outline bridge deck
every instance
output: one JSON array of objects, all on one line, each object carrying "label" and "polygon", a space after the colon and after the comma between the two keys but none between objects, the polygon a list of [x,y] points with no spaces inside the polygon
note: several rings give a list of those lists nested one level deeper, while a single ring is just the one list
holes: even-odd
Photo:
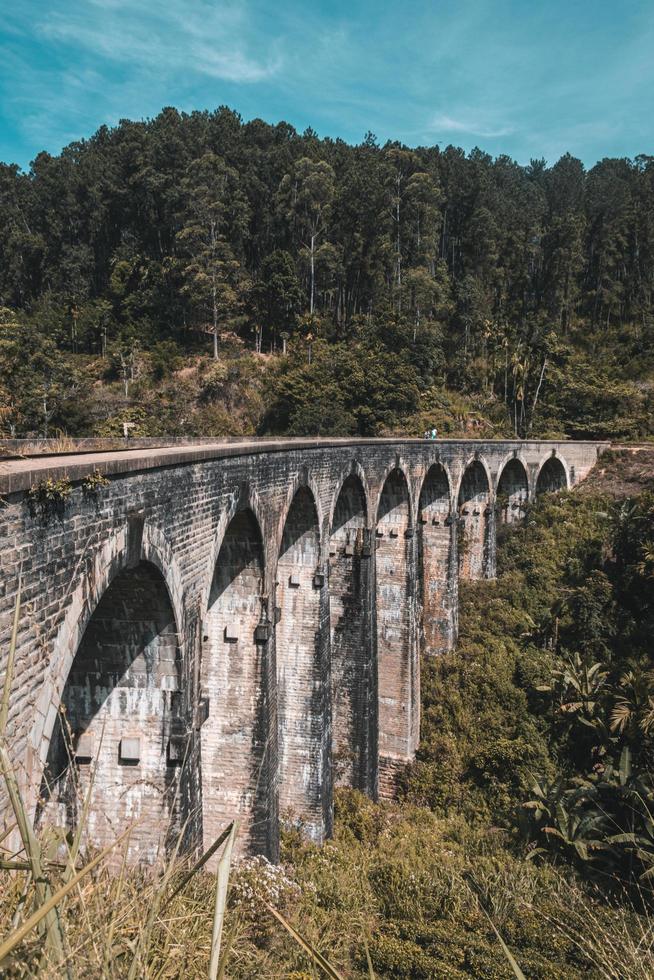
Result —
[{"label": "bridge deck", "polygon": [[[430,439],[398,437],[368,438],[326,438],[284,437],[280,438],[253,438],[234,441],[209,440],[200,442],[164,445],[146,446],[116,448],[112,440],[112,448],[95,451],[67,452],[50,452],[23,457],[16,455],[0,461],[0,494],[19,492],[30,488],[34,483],[49,478],[56,480],[66,477],[73,481],[80,480],[96,470],[104,475],[115,475],[245,455],[350,446],[380,445],[433,444]],[[566,444],[563,440],[523,440],[439,439],[434,442],[443,447],[465,446],[478,447],[504,445],[528,450],[533,447],[550,445],[558,447]],[[610,444],[587,440],[588,445],[609,449]],[[576,446],[585,441],[575,441]]]}]

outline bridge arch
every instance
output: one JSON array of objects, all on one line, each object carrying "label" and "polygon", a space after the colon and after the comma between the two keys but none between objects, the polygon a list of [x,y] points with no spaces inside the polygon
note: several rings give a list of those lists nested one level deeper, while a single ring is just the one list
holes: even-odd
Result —
[{"label": "bridge arch", "polygon": [[510,524],[523,518],[529,495],[529,484],[527,467],[519,455],[515,454],[504,460],[500,468],[497,484],[496,501],[501,524]]},{"label": "bridge arch", "polygon": [[179,574],[170,547],[164,546],[165,559],[156,544],[164,541],[161,532],[137,521],[110,539],[96,552],[92,567],[76,589],[56,642],[52,670],[43,688],[38,719],[30,737],[34,755],[28,762],[33,786],[40,785],[36,821],[75,826],[83,798],[92,786],[92,814],[87,824],[86,843],[97,847],[106,846],[136,818],[140,818],[130,837],[128,857],[151,864],[163,853],[168,835],[179,829],[181,816],[176,801],[181,769],[186,762],[186,742],[182,736],[183,636],[179,628],[183,606],[178,606],[181,588]]},{"label": "bridge arch", "polygon": [[329,529],[333,529],[336,508],[340,498],[342,488],[346,481],[352,477],[358,479],[365,504],[365,526],[369,527],[371,493],[367,478],[364,469],[358,461],[353,459],[346,467],[341,470],[335,484],[336,488],[331,501],[329,516]]},{"label": "bridge arch", "polygon": [[570,485],[570,480],[567,465],[561,457],[552,453],[541,464],[537,476],[535,484],[535,495],[539,495],[545,492],[555,492],[562,489],[567,489]]},{"label": "bridge arch", "polygon": [[325,527],[324,516],[319,488],[308,466],[303,466],[290,482],[284,503],[278,517],[276,548],[278,555],[283,543],[283,537],[286,530],[291,509],[295,506],[299,490],[308,491],[312,499],[316,515],[318,531],[320,542],[320,557],[322,559],[323,531]]},{"label": "bridge arch", "polygon": [[481,458],[473,458],[467,464],[461,477],[457,497],[457,507],[459,518],[459,572],[461,577],[474,580],[486,577],[489,573],[492,546],[491,497],[491,477],[486,462]]},{"label": "bridge arch", "polygon": [[245,496],[224,531],[214,569],[203,627],[203,653],[201,669],[201,687],[209,706],[208,717],[201,729],[201,757],[204,776],[203,805],[203,833],[207,846],[214,841],[227,823],[236,818],[241,822],[241,848],[251,852],[268,853],[270,843],[268,728],[266,682],[271,629],[265,586],[265,557],[261,527],[252,509],[244,505]]},{"label": "bridge arch", "polygon": [[374,693],[372,626],[372,596],[371,553],[366,490],[361,476],[353,465],[352,471],[342,482],[331,514],[329,549],[329,576],[331,655],[332,767],[335,783],[367,791],[374,789],[375,768],[373,727],[375,716],[373,701]]},{"label": "bridge arch", "polygon": [[301,483],[296,489],[284,521],[277,565],[276,586],[277,623],[276,632],[278,775],[280,813],[301,820],[312,837],[319,839],[330,825],[331,793],[324,791],[330,784],[330,746],[325,734],[329,729],[329,710],[328,693],[325,688],[325,665],[327,658],[328,632],[324,628],[328,606],[327,589],[321,566],[321,526],[317,500],[307,483]]},{"label": "bridge arch", "polygon": [[398,455],[395,461],[385,468],[376,491],[371,495],[371,502],[370,515],[372,520],[378,523],[382,499],[388,491],[388,482],[390,478],[404,480],[408,501],[408,526],[413,526],[415,518],[414,496],[411,491],[411,483],[409,475],[409,468]]},{"label": "bridge arch", "polygon": [[[246,509],[251,512],[259,528],[264,544],[264,552],[266,549],[265,544],[267,536],[267,525],[265,517],[265,509],[256,490],[247,482],[243,482],[232,493],[227,507],[222,510],[213,537],[213,541],[203,580],[201,599],[201,609],[205,612],[208,607],[217,562],[226,532],[231,522],[239,512]],[[265,558],[269,561],[269,555]]]},{"label": "bridge arch", "polygon": [[421,503],[424,499],[423,492],[427,480],[430,476],[431,471],[435,470],[442,473],[447,482],[449,497],[449,503],[451,508],[455,483],[450,464],[446,459],[441,458],[441,454],[436,454],[436,456],[428,460],[425,467],[420,470],[417,476],[414,488],[413,513],[416,515],[416,520],[420,522],[420,517]]},{"label": "bridge arch", "polygon": [[450,648],[452,642],[454,625],[453,614],[456,591],[453,587],[455,572],[452,568],[452,555],[455,542],[451,512],[451,482],[447,471],[441,463],[433,463],[424,478],[420,492],[418,507],[418,581],[419,598],[422,608],[422,648],[427,654]]}]

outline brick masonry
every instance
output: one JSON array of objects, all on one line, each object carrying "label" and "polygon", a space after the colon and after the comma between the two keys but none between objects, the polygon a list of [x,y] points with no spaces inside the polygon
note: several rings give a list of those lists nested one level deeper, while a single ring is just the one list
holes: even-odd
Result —
[{"label": "brick masonry", "polygon": [[[163,447],[0,461],[0,664],[5,665],[19,576],[22,572],[22,604],[8,728],[10,751],[36,821],[73,824],[92,779],[89,842],[101,846],[133,821],[130,856],[154,863],[184,828],[183,847],[208,847],[231,818],[239,818],[241,850],[277,856],[279,819],[296,822],[318,842],[331,832],[333,785],[352,785],[372,795],[392,795],[397,775],[413,756],[419,738],[419,658],[451,647],[456,637],[458,578],[495,575],[495,523],[517,520],[534,494],[576,484],[589,472],[606,443],[386,440],[281,440]],[[47,478],[72,480],[73,491],[58,507],[30,508],[28,490]],[[0,796],[0,827],[11,822],[6,800]],[[97,486],[88,475],[103,472],[109,483]]]}]

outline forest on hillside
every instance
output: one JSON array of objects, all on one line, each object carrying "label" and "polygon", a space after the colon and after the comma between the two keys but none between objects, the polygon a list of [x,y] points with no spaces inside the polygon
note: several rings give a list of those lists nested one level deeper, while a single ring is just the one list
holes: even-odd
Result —
[{"label": "forest on hillside", "polygon": [[527,166],[477,150],[380,144],[371,133],[357,146],[257,120],[247,122],[225,107],[186,115],[168,107],[151,121],[125,122],[68,146],[57,156],[39,153],[27,174],[12,164],[0,164],[0,433],[6,435],[119,434],[126,419],[143,435],[189,435],[282,432],[297,434],[418,434],[435,421],[444,434],[641,438],[651,434],[654,384],[654,156],[602,160],[589,170],[569,154],[552,164],[535,159]]}]

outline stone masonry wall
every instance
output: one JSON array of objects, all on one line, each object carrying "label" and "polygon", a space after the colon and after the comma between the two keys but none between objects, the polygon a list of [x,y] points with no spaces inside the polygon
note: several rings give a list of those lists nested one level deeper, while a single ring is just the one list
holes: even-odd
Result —
[{"label": "stone masonry wall", "polygon": [[[453,644],[456,635],[457,517],[461,507],[475,508],[478,493],[485,494],[484,545],[462,564],[461,575],[494,574],[494,500],[506,465],[518,458],[527,474],[529,494],[579,482],[594,464],[602,444],[570,443],[391,440],[283,440],[273,443],[248,442],[0,461],[0,669],[4,670],[19,578],[22,574],[21,611],[7,735],[18,777],[35,817],[75,822],[74,782],[82,789],[96,766],[91,843],[100,845],[134,819],[132,857],[154,862],[183,825],[188,847],[209,846],[229,819],[241,820],[241,849],[277,854],[279,811],[289,811],[317,841],[330,832],[333,782],[342,781],[374,793],[392,793],[396,771],[413,757],[419,734],[419,645],[427,654]],[[72,481],[72,493],[47,507],[30,501],[28,490],[45,479]],[[71,730],[72,762],[63,751],[60,737],[63,703]],[[5,797],[0,796],[0,828],[13,822]],[[440,475],[436,495],[424,479],[436,464]],[[364,499],[339,495],[348,478]],[[487,485],[479,490],[479,466]],[[106,486],[89,475],[104,474]]]}]

